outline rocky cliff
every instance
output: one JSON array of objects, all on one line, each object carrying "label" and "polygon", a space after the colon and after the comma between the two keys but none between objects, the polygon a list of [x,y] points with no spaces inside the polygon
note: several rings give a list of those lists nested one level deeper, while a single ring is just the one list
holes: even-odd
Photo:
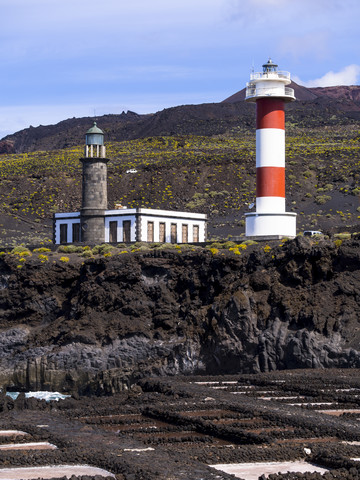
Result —
[{"label": "rocky cliff", "polygon": [[15,388],[107,393],[123,390],[144,375],[215,374],[268,371],[278,369],[324,367],[360,367],[359,345],[360,283],[360,237],[345,241],[317,240],[299,237],[282,245],[253,245],[237,255],[227,250],[211,251],[206,249],[184,252],[156,250],[85,260],[81,258],[65,264],[54,256],[44,263],[34,256],[28,259],[19,267],[19,261],[10,254],[0,256],[0,310],[1,314],[0,351],[0,384]]}]

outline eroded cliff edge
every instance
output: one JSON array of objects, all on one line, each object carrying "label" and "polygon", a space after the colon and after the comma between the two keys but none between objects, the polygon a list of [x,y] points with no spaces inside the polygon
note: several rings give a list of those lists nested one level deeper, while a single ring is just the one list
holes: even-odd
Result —
[{"label": "eroded cliff edge", "polygon": [[164,250],[158,250],[64,263],[56,259],[43,263],[34,258],[28,259],[21,268],[11,255],[0,256],[0,384],[18,388],[105,393],[120,391],[145,375],[216,374],[264,371],[289,368],[336,367],[360,367],[359,327],[360,309],[360,237],[344,241],[341,245],[331,240],[316,240],[299,237],[280,246],[274,244],[268,252],[261,244],[250,247],[240,255],[219,251],[216,255],[205,249],[181,253]]}]

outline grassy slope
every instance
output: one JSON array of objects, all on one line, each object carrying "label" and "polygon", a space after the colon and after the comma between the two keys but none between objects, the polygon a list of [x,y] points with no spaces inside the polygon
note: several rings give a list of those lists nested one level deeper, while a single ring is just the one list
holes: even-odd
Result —
[{"label": "grassy slope", "polygon": [[[208,213],[210,217],[209,233],[213,238],[217,236],[239,235],[244,231],[243,215],[255,198],[255,137],[253,132],[245,132],[239,129],[227,134],[210,137],[189,136],[155,137],[107,144],[107,157],[111,159],[108,166],[109,208],[118,203],[131,207],[178,209]],[[359,199],[360,129],[356,124],[352,125],[320,128],[302,128],[289,124],[287,128],[287,176],[286,185],[288,209],[298,213],[298,229],[310,228],[319,229],[335,228],[339,230],[356,229],[360,218]],[[51,218],[55,211],[76,211],[80,208],[81,196],[81,165],[78,159],[82,156],[82,147],[63,150],[23,154],[5,155],[0,156],[0,230],[2,243],[36,242],[40,239],[51,238]],[[136,168],[137,174],[125,174],[128,168]]]}]

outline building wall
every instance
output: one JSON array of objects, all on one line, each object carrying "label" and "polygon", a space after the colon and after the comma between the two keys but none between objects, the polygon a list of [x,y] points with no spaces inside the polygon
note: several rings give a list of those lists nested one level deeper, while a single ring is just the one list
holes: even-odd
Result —
[{"label": "building wall", "polygon": [[124,233],[123,228],[123,221],[131,221],[130,234],[130,241],[135,243],[136,239],[136,218],[135,213],[131,215],[117,216],[114,215],[110,216],[106,216],[105,221],[105,243],[110,243],[110,222],[116,221],[118,225],[117,226],[117,242],[121,243],[125,242],[123,237]]},{"label": "building wall", "polygon": [[[148,209],[121,209],[117,210],[107,210],[104,215],[105,243],[110,242],[110,232],[111,222],[116,222],[116,237],[115,242],[124,243],[124,231],[123,226],[125,221],[130,222],[130,242],[141,241],[146,242],[152,240],[148,240],[149,222],[153,224],[153,242],[160,242],[160,223],[165,224],[165,243],[172,243],[171,232],[172,230],[172,225],[176,225],[176,238],[173,243],[183,243],[183,228],[187,228],[188,237],[184,241],[191,243],[195,241],[194,236],[194,227],[198,227],[198,242],[202,242],[206,241],[206,215],[193,213]],[[55,214],[54,221],[54,243],[60,244],[60,224],[68,224],[67,239],[67,243],[73,243],[72,232],[72,223],[80,223],[80,212],[62,213]]]},{"label": "building wall", "polygon": [[67,243],[73,243],[72,232],[72,226],[75,222],[80,225],[80,212],[76,212],[69,214],[55,214],[58,215],[63,215],[57,219],[55,215],[54,224],[54,244],[60,244],[60,225],[67,224]]},{"label": "building wall", "polygon": [[165,223],[165,243],[171,243],[171,226],[176,224],[176,229],[177,237],[175,243],[183,243],[182,233],[183,231],[183,225],[188,227],[188,239],[184,241],[191,243],[194,241],[193,236],[193,226],[199,226],[199,242],[205,242],[205,224],[204,220],[200,221],[195,219],[179,218],[174,217],[156,216],[142,215],[139,219],[140,227],[140,235],[139,240],[146,242],[148,241],[148,222],[154,222],[154,229],[153,234],[154,242],[159,242],[160,240],[159,234],[160,228],[160,223]]}]

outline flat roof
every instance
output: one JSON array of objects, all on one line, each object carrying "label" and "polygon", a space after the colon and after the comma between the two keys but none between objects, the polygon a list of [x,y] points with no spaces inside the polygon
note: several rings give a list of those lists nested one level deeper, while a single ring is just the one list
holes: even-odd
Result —
[{"label": "flat roof", "polygon": [[[181,218],[201,220],[207,220],[207,214],[180,211],[170,210],[153,209],[141,208],[120,208],[122,209],[105,210],[105,216],[118,216],[133,215],[138,214],[146,216],[168,217],[171,218]],[[65,213],[55,213],[55,219],[62,219],[69,218],[80,217],[80,212],[67,212]]]}]

